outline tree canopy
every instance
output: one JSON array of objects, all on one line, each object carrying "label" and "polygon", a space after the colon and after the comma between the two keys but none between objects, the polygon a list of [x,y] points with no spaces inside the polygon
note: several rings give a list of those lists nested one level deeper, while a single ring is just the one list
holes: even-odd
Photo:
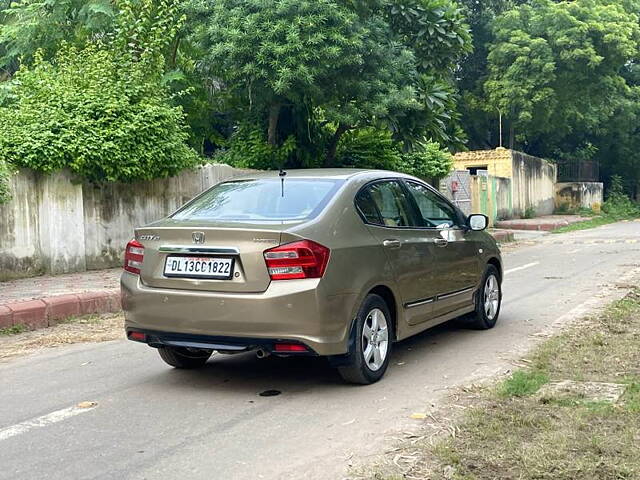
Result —
[{"label": "tree canopy", "polygon": [[[452,74],[457,58],[470,49],[470,38],[460,10],[453,1],[444,0],[356,2],[279,0],[221,0],[216,2],[192,0],[186,10],[193,20],[190,37],[203,54],[201,69],[217,86],[215,94],[238,123],[236,131],[229,140],[230,158],[243,157],[243,165],[264,166],[266,151],[274,161],[290,165],[333,166],[338,162],[337,153],[342,136],[354,130],[376,128],[393,131],[394,142],[402,142],[406,150],[420,149],[421,142],[434,139],[445,145],[462,142],[462,134],[448,102],[453,95]],[[259,155],[254,159],[250,158],[252,151]],[[248,142],[257,148],[247,149]]]},{"label": "tree canopy", "polygon": [[176,30],[177,23],[162,20],[170,15],[180,15],[167,1],[144,0],[140,2],[122,2],[117,25],[111,38],[88,43],[84,48],[63,44],[51,60],[45,60],[43,51],[35,51],[33,62],[20,68],[8,86],[4,105],[0,107],[0,158],[15,166],[29,167],[46,173],[66,168],[91,181],[128,181],[170,176],[195,163],[196,157],[186,144],[188,133],[181,108],[170,105],[169,92],[162,85],[164,59],[161,52]]},{"label": "tree canopy", "polygon": [[[425,176],[442,177],[451,167],[450,153],[461,150],[507,146],[550,159],[592,159],[600,162],[605,179],[621,172],[630,190],[640,182],[640,136],[637,128],[640,111],[640,0],[110,0],[0,0],[0,161],[6,185],[7,171],[21,165],[48,172],[65,167],[92,181],[144,179],[168,175],[208,158],[252,168],[347,166],[397,169]],[[499,139],[500,117],[505,135]]]}]

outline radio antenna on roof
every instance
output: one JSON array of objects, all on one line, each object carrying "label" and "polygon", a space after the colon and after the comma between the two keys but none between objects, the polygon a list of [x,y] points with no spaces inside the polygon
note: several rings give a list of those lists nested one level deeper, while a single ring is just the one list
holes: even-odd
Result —
[{"label": "radio antenna on roof", "polygon": [[280,174],[278,174],[281,179],[281,194],[283,198],[284,196],[284,183],[285,177],[287,174],[287,172],[281,167],[280,166],[279,173]]}]

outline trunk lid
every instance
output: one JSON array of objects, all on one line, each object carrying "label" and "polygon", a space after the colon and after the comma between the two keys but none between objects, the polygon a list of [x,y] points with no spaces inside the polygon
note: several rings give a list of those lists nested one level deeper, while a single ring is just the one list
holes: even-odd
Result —
[{"label": "trunk lid", "polygon": [[[159,288],[220,292],[240,292],[255,293],[265,291],[271,282],[263,254],[265,250],[280,245],[283,230],[301,222],[244,223],[232,222],[210,222],[167,219],[136,230],[136,237],[144,246],[144,260],[141,272],[141,280],[144,285]],[[180,276],[167,276],[165,270],[166,259],[175,260],[179,257],[206,259],[216,258],[233,260],[231,276],[225,279],[197,278],[185,278],[190,273],[179,273]]]}]

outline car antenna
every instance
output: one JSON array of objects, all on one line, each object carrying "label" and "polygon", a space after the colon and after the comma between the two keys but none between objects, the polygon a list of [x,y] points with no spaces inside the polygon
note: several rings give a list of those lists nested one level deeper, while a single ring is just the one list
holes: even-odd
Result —
[{"label": "car antenna", "polygon": [[280,174],[278,174],[281,179],[281,194],[283,198],[284,196],[284,183],[285,177],[287,174],[287,172],[281,167],[280,166],[279,173]]}]

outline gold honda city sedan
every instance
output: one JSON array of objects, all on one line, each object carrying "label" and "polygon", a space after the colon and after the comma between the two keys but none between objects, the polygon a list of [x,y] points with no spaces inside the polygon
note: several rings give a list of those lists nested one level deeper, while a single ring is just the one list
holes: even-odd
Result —
[{"label": "gold honda city sedan", "polygon": [[380,380],[388,366],[394,343],[459,316],[473,328],[488,329],[495,325],[500,312],[502,269],[500,252],[493,238],[484,231],[488,219],[483,215],[466,216],[429,185],[416,178],[395,172],[335,169],[258,173],[220,183],[199,195],[169,217],[135,230],[135,238],[127,246],[121,284],[127,338],[156,347],[165,363],[181,369],[203,366],[212,354],[256,351],[259,357],[305,355],[326,356],[348,382],[367,384]]}]

